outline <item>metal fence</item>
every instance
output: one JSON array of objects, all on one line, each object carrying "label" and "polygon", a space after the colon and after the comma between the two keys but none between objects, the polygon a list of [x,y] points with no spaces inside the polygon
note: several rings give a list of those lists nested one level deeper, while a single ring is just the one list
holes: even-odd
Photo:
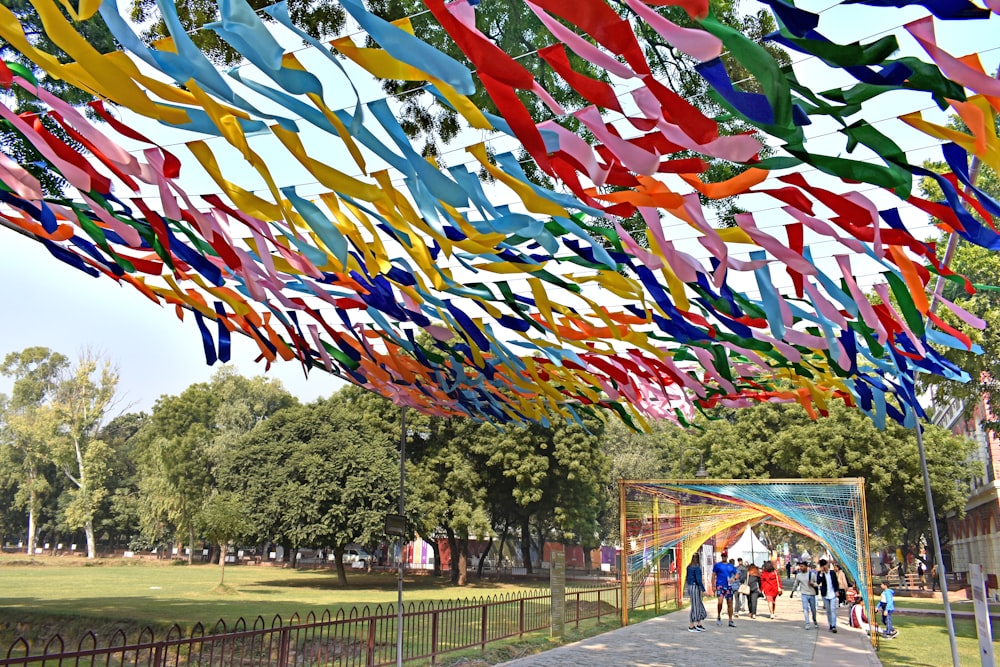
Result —
[{"label": "metal fence", "polygon": [[[286,622],[278,615],[269,623],[259,615],[250,627],[242,617],[231,627],[221,621],[208,631],[199,623],[188,636],[176,625],[160,640],[151,629],[145,628],[133,642],[120,630],[103,646],[94,632],[87,632],[75,647],[68,648],[64,639],[57,635],[38,647],[19,637],[0,659],[0,666],[45,667],[189,667],[312,667],[373,667],[396,664],[397,613],[394,604],[340,610],[333,616],[328,610],[318,617],[311,613],[302,620],[296,613]],[[441,655],[465,649],[485,648],[488,643],[549,628],[552,597],[547,590],[462,600],[410,603],[403,608],[403,660],[408,664],[435,664]],[[578,624],[585,619],[613,619],[620,610],[620,590],[617,586],[566,591],[566,622]]]}]

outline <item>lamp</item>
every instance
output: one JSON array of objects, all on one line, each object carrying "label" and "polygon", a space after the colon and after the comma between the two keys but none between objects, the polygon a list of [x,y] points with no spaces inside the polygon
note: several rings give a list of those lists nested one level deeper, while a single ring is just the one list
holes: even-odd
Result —
[{"label": "lamp", "polygon": [[684,455],[688,452],[697,452],[699,456],[699,467],[695,474],[695,478],[703,479],[708,476],[704,466],[704,456],[702,451],[694,447],[680,449],[678,477],[682,476],[684,473]]}]

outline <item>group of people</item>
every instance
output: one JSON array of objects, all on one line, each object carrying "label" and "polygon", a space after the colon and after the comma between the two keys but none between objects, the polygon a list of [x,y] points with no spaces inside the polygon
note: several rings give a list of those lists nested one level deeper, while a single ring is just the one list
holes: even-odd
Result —
[{"label": "group of people", "polygon": [[842,604],[846,604],[848,582],[844,571],[822,558],[818,563],[819,569],[811,569],[808,563],[800,562],[792,583],[790,597],[794,597],[796,591],[800,594],[805,622],[805,628],[819,627],[817,619],[817,598],[822,599],[828,627],[831,632],[837,633],[837,608]]},{"label": "group of people", "polygon": [[[784,593],[778,573],[772,561],[768,560],[761,566],[752,563],[748,565],[743,563],[743,559],[728,560],[724,551],[721,560],[713,566],[711,583],[717,599],[717,625],[722,625],[722,608],[726,607],[729,627],[735,627],[734,614],[737,619],[745,601],[750,619],[756,618],[759,598],[764,597],[769,609],[769,618],[774,619],[776,598]],[[691,602],[688,632],[705,632],[703,623],[708,613],[702,599],[706,589],[703,577],[700,554],[694,553],[687,568],[685,579],[685,591]]]},{"label": "group of people", "polygon": [[[838,633],[838,609],[841,605],[850,606],[850,624],[870,634],[871,630],[862,600],[848,580],[845,572],[835,564],[821,558],[817,569],[807,562],[800,562],[792,579],[790,597],[798,593],[801,600],[806,629],[818,628],[818,600],[822,601],[829,632]],[[717,599],[717,624],[722,625],[722,611],[725,606],[729,627],[735,627],[744,602],[750,619],[757,618],[758,601],[762,597],[767,601],[770,619],[776,619],[776,599],[783,594],[783,586],[773,562],[769,560],[759,567],[755,563],[744,564],[743,559],[727,559],[727,553],[723,551],[721,560],[713,566],[711,585]],[[705,632],[703,623],[708,615],[703,599],[706,590],[699,553],[694,553],[687,568],[685,579],[685,593],[691,602],[688,632]],[[876,611],[881,612],[885,629],[878,633],[885,637],[894,637],[896,632],[892,624],[892,614],[895,608],[893,591],[883,580],[880,601]]]}]

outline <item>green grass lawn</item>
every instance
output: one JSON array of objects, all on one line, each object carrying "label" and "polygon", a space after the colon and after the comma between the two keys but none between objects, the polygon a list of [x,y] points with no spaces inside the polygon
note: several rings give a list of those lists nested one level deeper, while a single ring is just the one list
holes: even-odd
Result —
[{"label": "green grass lawn", "polygon": [[[395,573],[369,574],[359,570],[348,570],[346,587],[339,584],[334,570],[293,570],[274,567],[228,566],[225,573],[226,592],[217,590],[221,569],[216,565],[175,565],[144,561],[99,561],[91,564],[81,560],[40,559],[35,561],[7,556],[0,559],[0,645],[28,627],[36,637],[56,631],[68,637],[80,630],[93,627],[106,633],[111,626],[131,632],[146,625],[161,628],[177,624],[186,630],[199,622],[211,629],[220,618],[230,625],[242,616],[250,623],[260,614],[269,623],[276,613],[286,619],[296,612],[303,618],[308,614],[366,605],[394,604],[397,598]],[[544,580],[526,585],[480,582],[464,587],[451,586],[447,579],[413,574],[404,580],[404,601],[460,599],[520,592],[548,584]]]},{"label": "green grass lawn", "polygon": [[[878,656],[884,667],[939,667],[952,664],[949,641],[945,619],[941,617],[922,617],[901,615],[897,613],[893,618],[893,624],[900,633],[895,640],[881,640]],[[955,626],[961,665],[980,665],[975,622],[971,620],[956,619]],[[996,640],[1000,633],[994,627],[994,653],[1000,656],[1000,643]]]},{"label": "green grass lawn", "polygon": [[[943,611],[943,602],[934,600],[902,598],[897,596],[895,599],[897,609],[904,609],[908,608],[917,609],[930,609]],[[973,603],[971,600],[950,598],[949,602],[952,610],[958,612],[974,612]],[[1000,604],[994,603],[989,604],[990,612],[994,614],[1000,613]]]}]

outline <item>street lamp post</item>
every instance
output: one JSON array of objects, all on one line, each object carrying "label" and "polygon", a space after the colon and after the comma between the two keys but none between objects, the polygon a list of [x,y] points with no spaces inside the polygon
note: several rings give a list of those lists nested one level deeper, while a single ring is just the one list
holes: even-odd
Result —
[{"label": "street lamp post", "polygon": [[[397,621],[397,636],[396,640],[397,667],[402,667],[403,663],[403,592],[404,562],[405,530],[400,532],[399,541]],[[400,517],[405,517],[405,469],[406,425],[406,406],[402,406],[400,412],[400,425],[401,429],[400,440],[400,480],[399,513]]]},{"label": "street lamp post", "polygon": [[695,478],[703,479],[707,477],[707,472],[704,466],[704,455],[702,451],[696,448],[680,448],[678,477],[684,475],[684,454],[689,451],[698,453],[699,457],[699,467],[695,474]]}]

